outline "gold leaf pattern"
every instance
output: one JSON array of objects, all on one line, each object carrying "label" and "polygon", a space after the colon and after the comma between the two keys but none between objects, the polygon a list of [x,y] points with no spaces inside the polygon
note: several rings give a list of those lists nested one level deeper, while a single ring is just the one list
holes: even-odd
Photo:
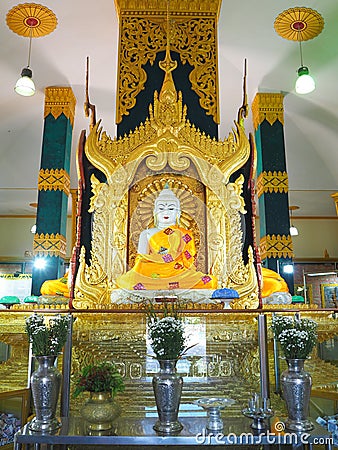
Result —
[{"label": "gold leaf pattern", "polygon": [[45,89],[45,100],[44,119],[48,114],[52,114],[55,119],[56,120],[62,113],[69,119],[72,126],[74,125],[74,117],[75,113],[76,99],[73,92],[71,88],[65,87],[49,87]]},{"label": "gold leaf pattern", "polygon": [[272,234],[274,235],[267,235],[260,239],[260,253],[262,259],[271,258],[288,258],[286,257],[292,258],[294,257],[292,240],[290,235],[286,236],[277,234],[279,235]]},{"label": "gold leaf pattern", "polygon": [[258,198],[265,193],[269,192],[270,193],[288,193],[288,174],[284,171],[267,171],[269,172],[264,171],[258,176],[257,181],[257,192]]},{"label": "gold leaf pattern", "polygon": [[70,193],[70,177],[68,173],[63,169],[40,169],[39,173],[38,182],[38,190],[40,191],[45,190],[54,191],[59,190],[64,192],[68,197]]},{"label": "gold leaf pattern", "polygon": [[337,192],[333,194],[331,194],[331,197],[334,199],[335,203],[337,216],[338,214],[338,192]]},{"label": "gold leaf pattern", "polygon": [[[154,64],[157,53],[166,49],[166,24],[162,18],[157,19],[153,18],[129,16],[123,16],[121,24],[121,40],[118,81],[119,85],[117,116],[117,123],[121,122],[124,115],[128,115],[130,110],[135,106],[137,96],[143,89],[148,76],[143,68],[146,63]],[[215,122],[219,124],[217,81],[216,22],[214,18],[181,18],[171,22],[170,48],[179,54],[182,64],[189,63],[193,68],[189,77],[193,89],[199,97],[200,104],[207,114],[212,116]]]},{"label": "gold leaf pattern", "polygon": [[40,255],[59,256],[65,259],[66,255],[66,239],[64,236],[57,233],[55,235],[54,233],[50,234],[36,233],[34,237],[33,248],[33,253],[36,255]]},{"label": "gold leaf pattern", "polygon": [[269,122],[271,126],[278,120],[282,124],[284,124],[284,112],[283,101],[284,97],[283,94],[275,93],[257,93],[252,104],[253,121],[254,129],[257,130],[259,125],[265,120]]}]

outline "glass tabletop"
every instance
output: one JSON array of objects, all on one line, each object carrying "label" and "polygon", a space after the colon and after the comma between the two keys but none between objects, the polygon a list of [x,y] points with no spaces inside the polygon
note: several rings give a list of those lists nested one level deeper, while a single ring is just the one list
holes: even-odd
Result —
[{"label": "glass tabletop", "polygon": [[332,440],[331,434],[324,428],[314,422],[315,427],[311,432],[303,433],[288,432],[287,430],[277,431],[274,423],[267,420],[267,428],[257,433],[250,426],[253,421],[245,417],[239,418],[223,417],[224,427],[221,432],[211,432],[206,429],[207,417],[178,417],[183,426],[183,430],[176,435],[161,435],[152,429],[156,419],[152,417],[142,419],[122,416],[116,420],[112,429],[105,432],[89,432],[83,419],[79,417],[61,418],[62,426],[54,434],[33,432],[27,423],[15,436],[15,443],[59,444],[106,445],[144,445],[148,446],[169,445],[235,445],[290,444],[294,445],[303,444],[321,444],[331,448]]}]

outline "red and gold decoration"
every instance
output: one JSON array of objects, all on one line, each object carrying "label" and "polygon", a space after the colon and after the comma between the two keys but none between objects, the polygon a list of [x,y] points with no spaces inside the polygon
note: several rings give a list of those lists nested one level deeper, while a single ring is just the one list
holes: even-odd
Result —
[{"label": "red and gold decoration", "polygon": [[26,66],[22,69],[20,77],[15,84],[14,91],[19,95],[26,97],[34,95],[36,90],[32,75],[34,75],[30,66],[32,43],[32,38],[44,36],[52,32],[56,28],[57,22],[55,14],[50,10],[44,6],[33,3],[20,4],[16,6],[9,11],[6,18],[8,27],[18,35],[29,38],[29,42],[28,61]]},{"label": "red and gold decoration", "polygon": [[45,36],[54,31],[57,25],[57,19],[53,11],[43,5],[32,3],[27,3],[23,4],[20,4],[12,8],[7,14],[6,20],[9,28],[18,35],[25,37],[40,37]]},{"label": "red and gold decoration", "polygon": [[306,41],[314,38],[320,34],[324,27],[324,21],[321,15],[316,11],[310,8],[304,7],[295,7],[286,10],[279,14],[275,20],[274,25],[275,30],[282,38],[295,41]]}]

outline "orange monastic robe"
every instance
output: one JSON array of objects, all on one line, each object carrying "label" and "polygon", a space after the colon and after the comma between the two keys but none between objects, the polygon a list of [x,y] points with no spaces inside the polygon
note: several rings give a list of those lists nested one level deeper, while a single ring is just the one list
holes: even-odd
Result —
[{"label": "orange monastic robe", "polygon": [[213,276],[197,271],[194,264],[196,254],[196,250],[193,235],[191,231],[172,225],[163,230],[160,230],[150,237],[149,242],[149,254],[138,254],[133,268],[126,273],[119,277],[116,281],[117,287],[131,290],[192,289],[217,289],[217,279]]},{"label": "orange monastic robe", "polygon": [[267,297],[276,292],[289,292],[288,286],[285,280],[276,272],[268,268],[262,267],[263,284],[261,293],[263,298]]}]

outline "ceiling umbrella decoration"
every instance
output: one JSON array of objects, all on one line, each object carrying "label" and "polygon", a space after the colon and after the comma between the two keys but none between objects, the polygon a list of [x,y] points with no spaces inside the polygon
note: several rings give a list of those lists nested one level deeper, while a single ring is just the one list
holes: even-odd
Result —
[{"label": "ceiling umbrella decoration", "polygon": [[57,25],[57,19],[53,11],[42,5],[33,3],[27,3],[23,4],[20,4],[12,8],[7,14],[6,21],[9,28],[18,35],[25,37],[30,37],[31,34],[33,38],[45,36],[54,31]]}]

